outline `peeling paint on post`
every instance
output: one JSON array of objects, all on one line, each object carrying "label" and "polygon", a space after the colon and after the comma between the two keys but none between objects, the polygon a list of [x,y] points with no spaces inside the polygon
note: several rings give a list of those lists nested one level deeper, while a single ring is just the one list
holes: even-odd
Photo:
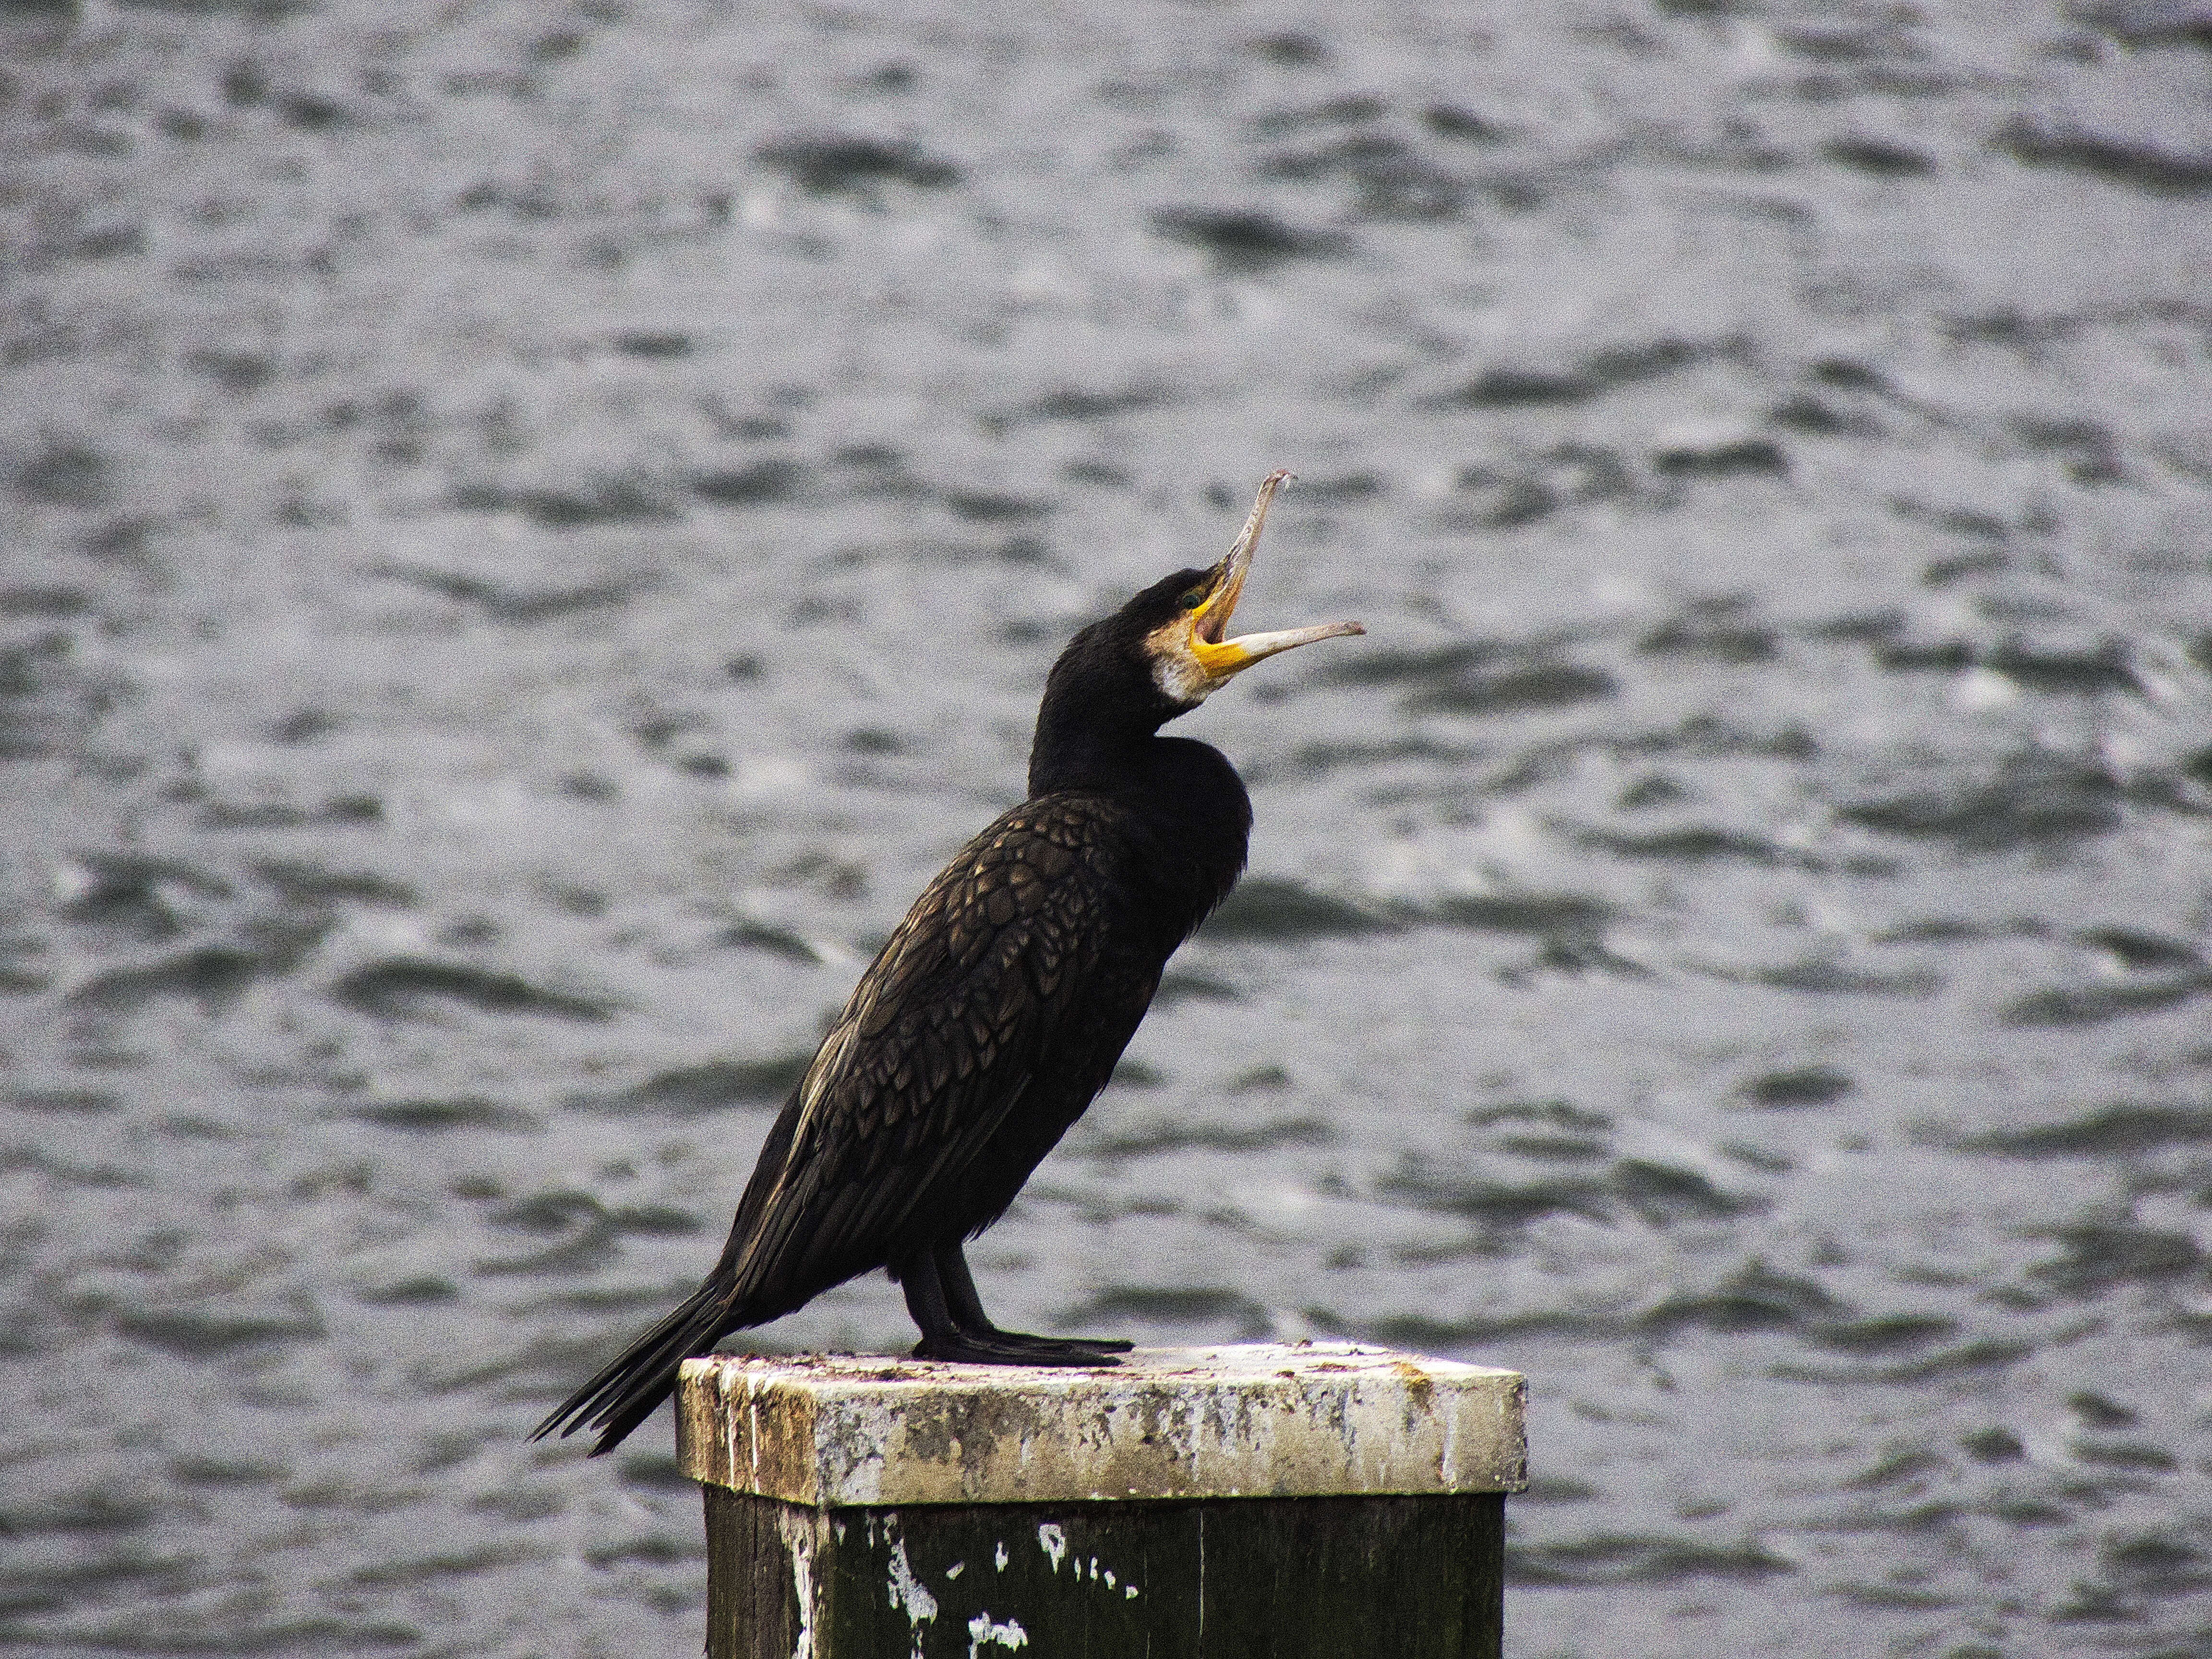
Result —
[{"label": "peeling paint on post", "polygon": [[712,1659],[999,1659],[1013,1651],[1095,1659],[1257,1659],[1388,1653],[1403,1659],[1490,1659],[1501,1650],[1503,1498],[1527,1484],[1522,1379],[1516,1373],[1339,1343],[1139,1351],[1119,1367],[1083,1370],[974,1366],[849,1356],[705,1358],[685,1363],[678,1397],[678,1460],[705,1488]]}]

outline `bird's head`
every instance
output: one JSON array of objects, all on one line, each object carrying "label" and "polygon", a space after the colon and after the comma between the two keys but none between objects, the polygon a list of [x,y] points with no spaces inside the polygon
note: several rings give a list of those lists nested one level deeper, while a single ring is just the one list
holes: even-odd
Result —
[{"label": "bird's head", "polygon": [[1030,763],[1031,793],[1113,768],[1120,747],[1199,706],[1212,692],[1253,664],[1302,644],[1365,631],[1361,623],[1346,621],[1230,637],[1228,633],[1273,495],[1291,475],[1280,470],[1263,480],[1249,517],[1228,554],[1209,568],[1180,570],[1139,592],[1113,614],[1078,631],[1048,675]]},{"label": "bird's head", "polygon": [[1242,671],[1282,651],[1324,639],[1365,633],[1361,623],[1346,621],[1230,637],[1228,633],[1274,493],[1293,475],[1279,470],[1264,479],[1243,527],[1226,556],[1209,568],[1180,570],[1139,592],[1112,616],[1079,633],[1060,661],[1067,668],[1109,653],[1141,669],[1159,702],[1154,725],[1189,711]]},{"label": "bird's head", "polygon": [[1263,480],[1245,524],[1228,554],[1209,569],[1180,571],[1136,596],[1122,611],[1149,623],[1141,635],[1156,686],[1174,703],[1192,708],[1246,667],[1283,651],[1327,638],[1364,634],[1363,624],[1347,621],[1229,637],[1226,630],[1241,595],[1273,495],[1293,475],[1279,470]]}]

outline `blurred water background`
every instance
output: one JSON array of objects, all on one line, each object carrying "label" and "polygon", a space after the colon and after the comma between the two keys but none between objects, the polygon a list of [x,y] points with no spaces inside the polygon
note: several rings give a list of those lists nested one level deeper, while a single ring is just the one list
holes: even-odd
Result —
[{"label": "blurred water background", "polygon": [[[1533,5],[173,3],[9,4],[0,42],[0,1643],[33,1653],[690,1653],[703,1619],[701,1522],[659,1418],[607,1464],[522,1433],[710,1261],[771,1111],[870,951],[948,853],[1018,793],[1042,674],[1071,629],[1168,569],[1217,557],[1267,470],[1295,467],[1239,619],[1254,628],[1360,616],[1372,632],[1267,665],[1184,723],[1243,767],[1259,811],[1250,878],[1178,963],[1119,1079],[975,1255],[1006,1323],[1182,1341],[1348,1334],[1528,1372],[1536,1486],[1511,1506],[1509,1650],[1534,1656],[2212,1653],[2212,14],[2194,4],[1629,0]],[[764,1346],[890,1349],[913,1340],[895,1290],[875,1278],[761,1334]]]}]

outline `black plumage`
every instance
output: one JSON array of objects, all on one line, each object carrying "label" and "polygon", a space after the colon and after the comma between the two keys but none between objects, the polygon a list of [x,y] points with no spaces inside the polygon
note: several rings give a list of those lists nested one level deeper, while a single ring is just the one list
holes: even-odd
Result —
[{"label": "black plumage", "polygon": [[1030,757],[1028,799],[981,831],[930,884],[865,974],[769,1132],[720,1261],[697,1291],[550,1414],[532,1437],[598,1428],[597,1455],[616,1445],[673,1389],[678,1364],[727,1334],[790,1313],[826,1289],[880,1266],[899,1280],[922,1336],[917,1356],[991,1363],[1106,1364],[1129,1343],[1048,1338],[998,1330],[982,1310],[962,1247],[1003,1214],[1030,1173],[1103,1086],[1147,1008],[1169,956],[1227,895],[1244,866],[1251,805],[1236,771],[1215,749],[1158,732],[1243,667],[1292,646],[1361,629],[1344,623],[1227,640],[1224,636],[1280,472],[1267,480],[1232,552],[1210,569],[1178,571],[1076,635],[1049,673]]}]

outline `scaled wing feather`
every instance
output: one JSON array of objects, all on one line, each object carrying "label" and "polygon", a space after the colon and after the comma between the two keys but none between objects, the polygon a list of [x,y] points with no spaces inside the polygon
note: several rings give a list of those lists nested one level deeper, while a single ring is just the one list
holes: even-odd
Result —
[{"label": "scaled wing feather", "polygon": [[797,1116],[784,1158],[734,1269],[733,1303],[812,1285],[883,1259],[883,1252],[941,1175],[966,1167],[1003,1126],[1032,1085],[1035,1066],[1076,1009],[1076,989],[1113,939],[1115,893],[1127,889],[1110,866],[1115,839],[1102,832],[1114,809],[1103,801],[1062,799],[1017,807],[980,834],[926,890],[860,981],[797,1090]]}]

